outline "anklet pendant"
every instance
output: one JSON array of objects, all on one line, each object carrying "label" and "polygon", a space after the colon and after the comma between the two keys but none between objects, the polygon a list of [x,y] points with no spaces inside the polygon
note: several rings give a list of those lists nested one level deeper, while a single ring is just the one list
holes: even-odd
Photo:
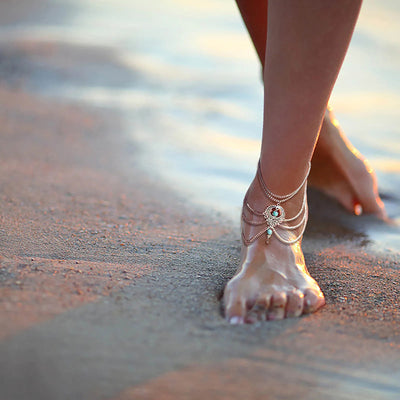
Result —
[{"label": "anklet pendant", "polygon": [[265,232],[266,234],[266,239],[265,243],[268,244],[271,237],[273,233],[273,229],[274,227],[279,225],[284,221],[285,217],[285,212],[282,206],[281,207],[279,203],[277,204],[268,206],[263,213],[263,215],[265,219],[267,224],[267,228]]},{"label": "anklet pendant", "polygon": [[265,244],[269,244],[269,241],[273,233],[273,231],[271,227],[267,227],[269,228],[264,232],[266,233],[266,237]]},{"label": "anklet pendant", "polygon": [[281,207],[279,203],[277,204],[268,206],[263,213],[263,215],[267,223],[269,229],[279,225],[285,220],[285,212],[282,206]]}]

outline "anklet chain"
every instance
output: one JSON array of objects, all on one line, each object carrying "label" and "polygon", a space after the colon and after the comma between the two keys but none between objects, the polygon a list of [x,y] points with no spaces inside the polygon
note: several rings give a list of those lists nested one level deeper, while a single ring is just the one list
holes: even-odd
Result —
[{"label": "anklet chain", "polygon": [[292,192],[286,195],[277,195],[273,193],[266,187],[261,170],[261,163],[260,161],[258,162],[257,177],[258,179],[262,188],[263,188],[264,192],[268,198],[278,203],[282,203],[287,201],[294,197],[301,189],[306,182],[311,169],[311,164],[309,161],[308,168],[307,172],[305,176],[305,177],[299,187]]},{"label": "anklet chain", "polygon": [[[260,217],[264,217],[264,220],[260,222],[250,221],[245,215],[243,209],[242,216],[243,221],[249,225],[256,226],[266,225],[265,228],[249,239],[245,238],[243,228],[242,231],[242,238],[245,245],[247,246],[252,243],[265,234],[267,245],[273,233],[278,240],[286,244],[294,244],[300,240],[304,232],[308,218],[307,193],[307,189],[305,188],[302,204],[300,209],[297,214],[290,218],[286,218],[286,213],[281,204],[286,202],[294,197],[302,188],[306,184],[311,167],[310,163],[305,177],[299,187],[292,192],[286,195],[276,195],[267,188],[262,175],[260,162],[258,162],[257,178],[267,198],[276,203],[267,207],[262,213],[255,210],[248,204],[246,195],[244,205],[250,213]],[[279,234],[276,229],[278,227],[287,231],[292,231],[301,227],[299,235],[290,240],[286,239]],[[287,225],[288,222],[292,222],[301,218],[294,226]]]}]

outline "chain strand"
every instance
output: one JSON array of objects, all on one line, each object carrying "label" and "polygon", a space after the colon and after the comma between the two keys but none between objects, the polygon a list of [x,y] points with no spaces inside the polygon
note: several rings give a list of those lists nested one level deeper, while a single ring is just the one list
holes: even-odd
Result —
[{"label": "chain strand", "polygon": [[[250,213],[259,217],[264,217],[265,221],[252,221],[246,217],[243,208],[242,215],[243,222],[253,226],[258,226],[267,225],[263,229],[252,237],[248,239],[245,238],[243,227],[242,228],[242,239],[245,245],[247,246],[259,239],[262,235],[266,234],[268,243],[269,238],[274,234],[278,240],[285,244],[294,244],[300,240],[305,230],[308,219],[307,194],[307,180],[311,167],[311,162],[309,165],[307,173],[300,186],[290,193],[286,195],[277,195],[273,193],[266,187],[261,170],[261,164],[259,160],[257,174],[258,179],[266,197],[276,203],[275,208],[276,206],[275,212],[279,209],[282,213],[282,217],[279,218],[275,213],[270,214],[277,218],[271,222],[270,217],[267,213],[267,210],[270,210],[272,206],[268,206],[264,212],[260,212],[255,210],[247,203],[247,195],[244,200],[244,205]],[[301,190],[304,185],[305,189],[302,204],[299,211],[293,217],[285,218],[286,214],[284,210],[280,204],[286,202],[294,197]],[[284,238],[276,229],[277,228],[288,231],[292,231],[301,227],[299,235],[290,240]],[[287,225],[286,223],[295,221],[300,218],[301,217],[300,221],[294,225]]]}]

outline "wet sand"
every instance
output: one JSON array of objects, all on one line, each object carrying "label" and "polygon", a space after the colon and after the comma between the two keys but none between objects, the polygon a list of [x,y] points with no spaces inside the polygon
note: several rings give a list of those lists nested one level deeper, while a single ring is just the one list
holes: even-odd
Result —
[{"label": "wet sand", "polygon": [[[310,270],[326,295],[327,305],[315,315],[253,326],[230,326],[222,318],[219,299],[225,283],[234,273],[239,257],[239,233],[216,212],[206,212],[170,190],[166,185],[147,174],[142,162],[140,145],[128,136],[124,116],[117,111],[41,96],[36,88],[41,85],[55,85],[66,80],[99,80],[115,77],[110,84],[119,85],[123,79],[138,79],[133,72],[125,69],[107,48],[94,48],[36,39],[2,42],[0,49],[0,352],[0,392],[3,399],[260,399],[398,399],[400,391],[400,295],[399,254],[372,252],[360,226],[366,223],[380,225],[371,218],[358,219],[347,215],[332,202],[315,192],[310,193],[311,218],[304,243],[305,256]],[[17,13],[13,18],[26,18]]]}]

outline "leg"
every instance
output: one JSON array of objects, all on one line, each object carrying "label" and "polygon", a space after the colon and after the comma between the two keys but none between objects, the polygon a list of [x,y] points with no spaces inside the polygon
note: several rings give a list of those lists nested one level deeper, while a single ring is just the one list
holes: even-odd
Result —
[{"label": "leg", "polygon": [[[385,218],[384,206],[378,194],[376,177],[372,169],[362,155],[354,148],[341,130],[331,110],[327,110],[322,123],[319,139],[316,146],[313,158],[313,166],[310,176],[310,184],[318,188],[341,203],[348,211],[358,213],[362,210],[367,213],[374,214],[381,218]],[[241,0],[236,0],[240,11],[264,70],[266,45],[268,12],[268,0],[257,0],[253,1]]]},{"label": "leg", "polygon": [[[275,0],[268,4],[268,31],[264,75],[264,114],[263,135],[260,160],[262,173],[270,190],[281,195],[292,192],[303,181],[316,142],[328,100],[348,46],[359,11],[361,1],[351,0],[324,1],[302,0]],[[299,241],[291,245],[282,243],[274,234],[267,245],[262,237],[250,244],[243,242],[240,268],[225,288],[224,299],[226,317],[233,323],[250,322],[250,311],[256,307],[258,317],[264,315],[269,319],[277,319],[315,311],[324,304],[323,294],[307,270]],[[265,197],[259,180],[255,179],[247,192],[246,201],[253,210],[263,210],[272,202]],[[295,215],[301,207],[305,189],[304,185],[297,194],[285,203],[285,211],[288,216]],[[243,222],[243,238],[249,238],[256,233],[257,227]],[[244,217],[250,221],[253,217],[244,208]]]}]

